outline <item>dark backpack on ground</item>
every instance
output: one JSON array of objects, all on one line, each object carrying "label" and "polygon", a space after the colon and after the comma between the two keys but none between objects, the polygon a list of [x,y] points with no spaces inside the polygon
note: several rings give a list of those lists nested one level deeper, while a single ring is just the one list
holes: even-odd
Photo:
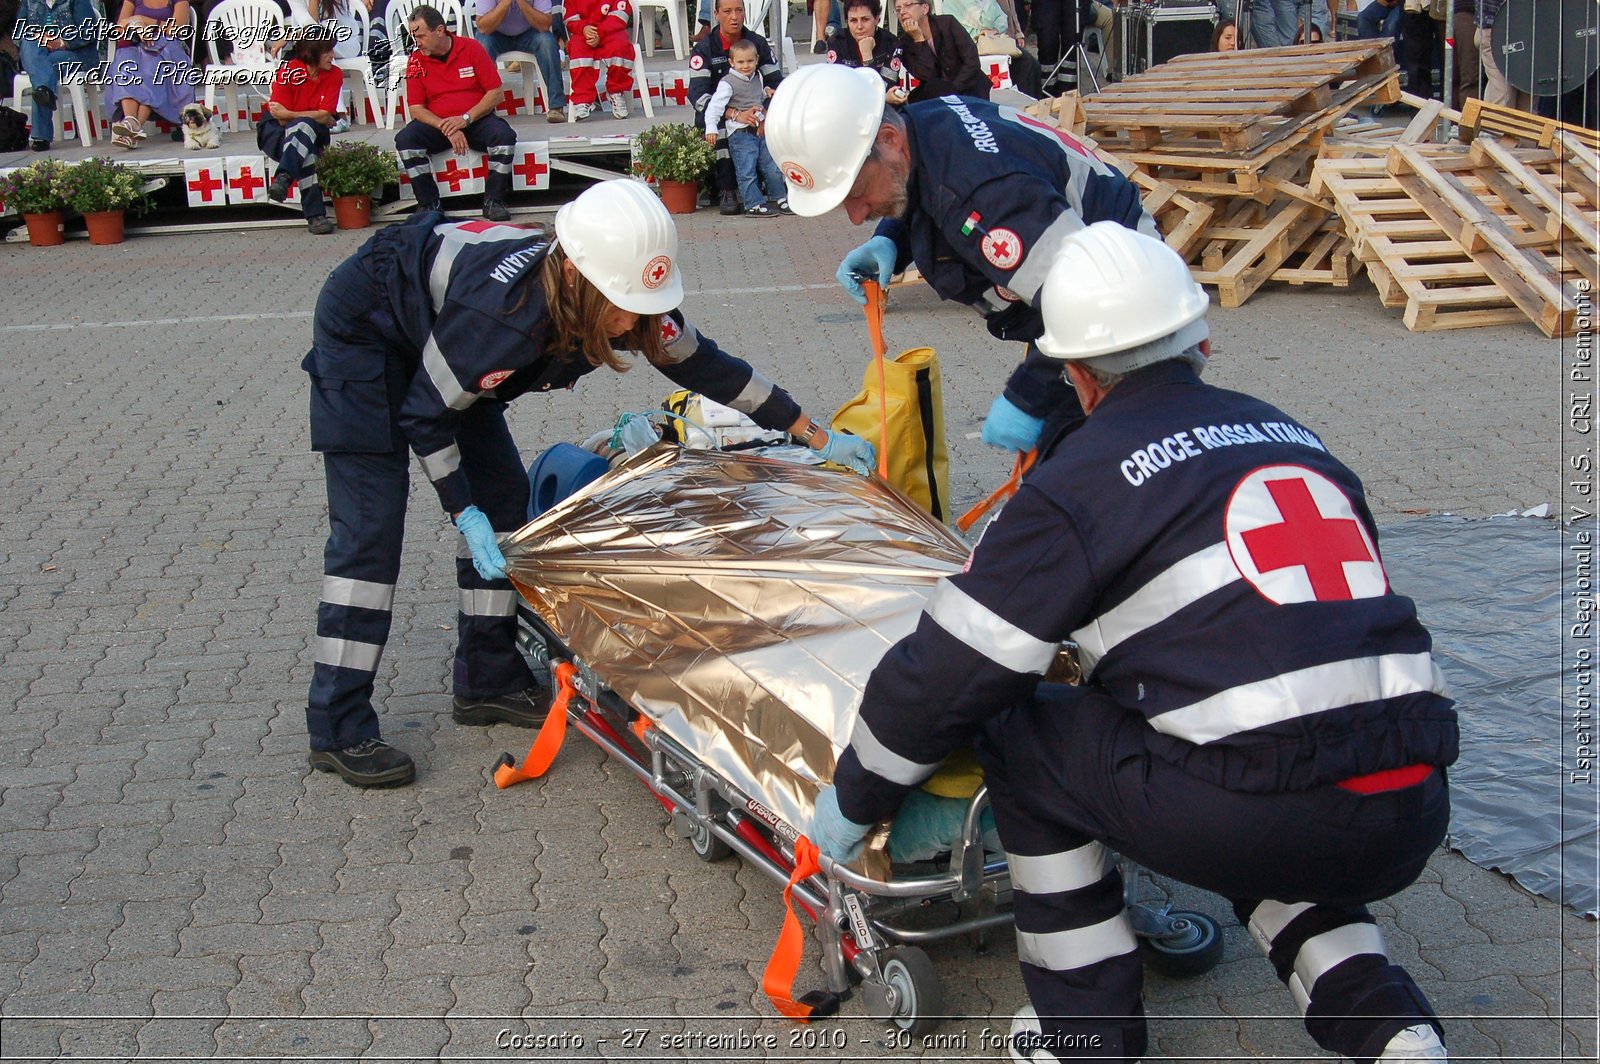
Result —
[{"label": "dark backpack on ground", "polygon": [[5,106],[0,106],[0,153],[22,151],[28,146],[27,118],[20,112]]}]

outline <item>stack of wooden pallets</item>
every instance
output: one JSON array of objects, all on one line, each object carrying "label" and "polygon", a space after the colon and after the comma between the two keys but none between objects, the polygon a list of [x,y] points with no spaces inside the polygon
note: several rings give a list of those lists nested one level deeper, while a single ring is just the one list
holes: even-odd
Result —
[{"label": "stack of wooden pallets", "polygon": [[1170,244],[1183,254],[1200,282],[1216,286],[1223,306],[1240,306],[1270,279],[1348,285],[1354,260],[1342,242],[1330,207],[1307,192],[1311,169],[1325,137],[1353,107],[1398,101],[1400,94],[1392,49],[1384,41],[1360,41],[1182,56],[1089,97],[1040,102],[1032,112],[1091,140],[1139,183]]},{"label": "stack of wooden pallets", "polygon": [[[1169,244],[1183,255],[1197,280],[1215,287],[1223,307],[1239,307],[1268,281],[1345,286],[1365,267],[1386,306],[1403,308],[1408,328],[1425,330],[1532,321],[1549,336],[1570,333],[1579,317],[1579,284],[1600,285],[1600,161],[1595,133],[1472,100],[1463,114],[1400,92],[1387,42],[1373,41],[1181,57],[1091,97],[1044,101],[1029,109],[1087,140],[1139,185]],[[1358,105],[1402,102],[1415,112],[1406,126],[1387,126],[1347,116]],[[1432,136],[1446,122],[1457,125],[1472,144],[1434,145]]]}]

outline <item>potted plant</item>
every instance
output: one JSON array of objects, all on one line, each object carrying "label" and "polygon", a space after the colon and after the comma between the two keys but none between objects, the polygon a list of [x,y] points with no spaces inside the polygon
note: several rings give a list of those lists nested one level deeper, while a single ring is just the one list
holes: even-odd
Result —
[{"label": "potted plant", "polygon": [[100,157],[92,157],[84,162],[64,168],[57,185],[66,205],[84,216],[91,244],[117,244],[123,242],[125,213],[128,209],[143,209],[148,203],[144,178],[135,168]]},{"label": "potted plant", "polygon": [[65,204],[58,186],[65,164],[53,159],[44,159],[0,175],[0,200],[16,209],[24,217],[32,246],[58,246],[64,240],[62,212]]},{"label": "potted plant", "polygon": [[698,185],[701,177],[713,165],[715,153],[702,131],[690,124],[671,123],[653,126],[635,137],[633,143],[633,169],[636,174],[657,184],[664,203],[671,213],[689,214],[695,210]]},{"label": "potted plant", "polygon": [[332,199],[336,223],[340,229],[360,229],[370,225],[372,196],[388,184],[399,183],[399,169],[393,152],[365,142],[344,141],[325,148],[317,163],[317,177],[325,195]]}]

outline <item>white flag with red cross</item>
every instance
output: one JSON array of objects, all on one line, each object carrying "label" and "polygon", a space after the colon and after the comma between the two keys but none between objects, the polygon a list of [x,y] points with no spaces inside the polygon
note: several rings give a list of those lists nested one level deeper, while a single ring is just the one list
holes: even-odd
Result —
[{"label": "white flag with red cross", "polygon": [[665,70],[660,73],[661,97],[662,103],[678,106],[687,106],[690,70]]},{"label": "white flag with red cross", "polygon": [[224,158],[207,158],[203,159],[186,159],[183,165],[187,202],[190,207],[211,206],[224,206],[227,202],[227,172]]},{"label": "white flag with red cross", "polygon": [[1011,57],[1004,55],[986,55],[980,57],[983,69],[990,83],[993,90],[1014,88],[1010,71]]},{"label": "white flag with red cross", "polygon": [[275,164],[261,154],[224,157],[227,191],[227,201],[230,205],[267,203],[266,189],[270,183]]},{"label": "white flag with red cross", "polygon": [[520,141],[515,145],[512,168],[512,190],[517,191],[544,190],[550,187],[549,148],[548,140],[533,141]]}]

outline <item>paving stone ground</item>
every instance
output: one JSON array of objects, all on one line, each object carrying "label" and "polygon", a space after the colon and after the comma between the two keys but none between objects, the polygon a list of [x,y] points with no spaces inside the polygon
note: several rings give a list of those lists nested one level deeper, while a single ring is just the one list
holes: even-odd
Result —
[{"label": "paving stone ground", "polygon": [[[760,971],[782,917],[777,888],[738,861],[705,865],[666,830],[662,811],[629,774],[575,737],[546,781],[499,792],[490,780],[496,756],[527,743],[525,731],[459,729],[448,721],[455,537],[423,483],[416,485],[392,638],[377,685],[385,735],[418,759],[415,786],[365,794],[307,769],[303,709],[326,516],[319,461],[306,448],[304,354],[317,286],[360,236],[312,238],[299,230],[138,238],[116,248],[0,246],[0,414],[0,851],[0,1058],[343,1060],[525,1059],[996,1059],[992,1040],[1024,999],[1008,934],[932,946],[952,1018],[929,1043],[897,1048],[852,1000],[838,1020],[803,1030],[776,1018],[759,990]],[[1363,476],[1380,523],[1420,511],[1481,516],[1560,500],[1563,351],[1529,327],[1411,335],[1364,282],[1347,291],[1271,289],[1238,311],[1214,311],[1215,381],[1252,390],[1298,414]],[[1376,908],[1391,948],[1445,1015],[1456,1060],[1595,1060],[1596,925],[1442,851],[1415,886]],[[830,280],[840,254],[862,236],[842,219],[755,221],[702,213],[681,222],[692,317],[824,416],[857,390],[868,348],[858,312]],[[1223,964],[1194,980],[1149,979],[1153,1060],[1322,1060],[1244,932],[1230,925]],[[895,291],[888,329],[892,347],[932,343],[941,355],[955,500],[972,502],[1000,481],[1008,461],[975,437],[1014,356],[965,312],[912,287]],[[670,385],[645,367],[592,375],[573,394],[519,401],[511,422],[526,455],[608,425],[620,411],[655,406]],[[1183,905],[1225,915],[1217,898],[1158,882]]]}]

